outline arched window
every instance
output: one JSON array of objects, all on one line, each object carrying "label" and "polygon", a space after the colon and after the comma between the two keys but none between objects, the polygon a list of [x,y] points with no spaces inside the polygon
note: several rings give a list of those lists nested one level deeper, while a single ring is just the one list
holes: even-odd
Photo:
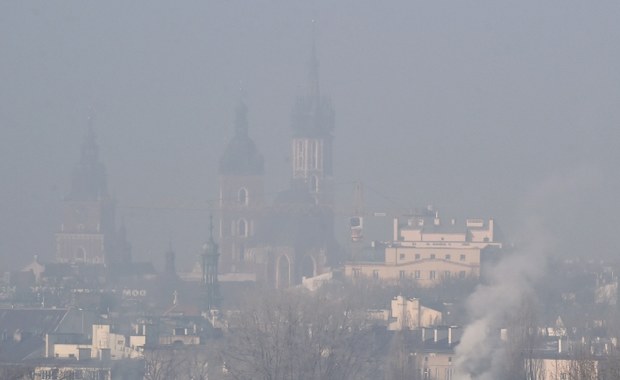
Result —
[{"label": "arched window", "polygon": [[247,205],[248,203],[248,193],[247,189],[243,188],[241,188],[238,193],[238,203],[242,205]]},{"label": "arched window", "polygon": [[243,237],[247,236],[248,230],[247,221],[246,223],[245,219],[240,219],[238,222],[238,236],[243,236]]}]

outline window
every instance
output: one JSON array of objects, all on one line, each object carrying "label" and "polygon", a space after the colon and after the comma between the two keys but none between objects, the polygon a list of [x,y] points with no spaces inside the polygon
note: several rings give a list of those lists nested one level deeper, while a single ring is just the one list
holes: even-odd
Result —
[{"label": "window", "polygon": [[303,141],[299,140],[295,141],[295,169],[298,170],[303,170],[304,168],[304,154],[303,150],[304,146]]},{"label": "window", "polygon": [[429,276],[430,279],[432,280],[436,279],[436,271],[432,270],[434,271],[430,271]]},{"label": "window", "polygon": [[431,254],[430,257],[431,259],[435,259],[436,257],[436,255],[435,254]]},{"label": "window", "polygon": [[245,220],[244,219],[240,219],[238,223],[238,235],[241,236],[247,236],[247,224]]},{"label": "window", "polygon": [[459,277],[460,279],[464,279],[466,276],[466,272],[464,271],[460,271],[459,273]]},{"label": "window", "polygon": [[446,260],[451,260],[451,255],[450,254],[446,254],[445,257]]},{"label": "window", "polygon": [[402,270],[399,272],[399,276],[400,280],[404,280],[405,278],[405,272],[406,271]]},{"label": "window", "polygon": [[399,258],[401,259],[399,260],[403,260],[405,259],[405,255],[404,253],[400,253]]},{"label": "window", "polygon": [[460,257],[460,261],[465,261],[466,257],[464,254],[461,254]]},{"label": "window", "polygon": [[359,278],[361,275],[361,269],[359,268],[353,268],[353,277],[355,278]]},{"label": "window", "polygon": [[444,278],[446,279],[450,279],[451,275],[451,272],[449,271],[445,271],[444,274]]},{"label": "window", "polygon": [[373,279],[378,280],[379,278],[379,271],[377,270],[373,270]]},{"label": "window", "polygon": [[247,189],[243,188],[241,188],[238,193],[238,203],[242,205],[247,205],[248,203],[248,193]]},{"label": "window", "polygon": [[420,279],[421,277],[421,271],[419,270],[415,270],[414,273],[414,278],[416,279]]},{"label": "window", "polygon": [[415,254],[415,260],[419,260],[421,256],[419,255],[421,254]]}]

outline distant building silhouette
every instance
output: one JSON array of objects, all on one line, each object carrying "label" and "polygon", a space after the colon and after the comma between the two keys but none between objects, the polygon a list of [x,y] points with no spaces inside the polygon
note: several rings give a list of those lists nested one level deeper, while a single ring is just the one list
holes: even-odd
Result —
[{"label": "distant building silhouette", "polygon": [[246,248],[255,245],[256,230],[263,215],[265,206],[264,197],[264,166],[263,157],[259,152],[253,140],[249,136],[248,129],[247,106],[241,101],[235,111],[235,133],[220,159],[219,168],[219,202],[220,212],[219,233],[221,246],[223,254],[220,269],[224,272],[245,272],[249,270],[245,260]]},{"label": "distant building silhouette", "polygon": [[332,148],[332,132],[334,128],[334,112],[330,101],[319,92],[319,64],[313,44],[309,68],[309,80],[306,92],[298,97],[293,108],[291,124],[292,129],[291,150],[292,177],[289,188],[277,194],[272,204],[266,203],[264,193],[264,161],[254,143],[248,136],[247,107],[242,103],[237,107],[234,137],[229,143],[220,161],[220,236],[222,240],[222,273],[252,274],[256,280],[281,288],[300,283],[303,277],[312,277],[327,271],[330,265],[337,260],[338,247],[334,239]]},{"label": "distant building silhouette", "polygon": [[115,204],[108,194],[105,166],[99,159],[99,151],[92,125],[89,125],[86,135],[81,147],[80,159],[73,173],[70,191],[64,202],[64,208],[63,219],[60,230],[56,235],[56,261],[68,263],[106,264],[130,261],[130,246],[127,241],[124,224],[118,232],[115,225]]},{"label": "distant building silhouette", "polygon": [[213,234],[213,219],[211,216],[210,225],[210,233],[209,240],[203,245],[203,252],[201,256],[202,268],[202,279],[201,284],[203,285],[205,293],[205,310],[208,311],[219,309],[221,299],[218,278],[219,248],[214,239]]}]

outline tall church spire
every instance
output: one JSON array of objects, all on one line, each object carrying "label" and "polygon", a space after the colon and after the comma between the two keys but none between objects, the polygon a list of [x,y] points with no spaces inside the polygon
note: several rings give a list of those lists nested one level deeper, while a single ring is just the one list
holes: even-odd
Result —
[{"label": "tall church spire", "polygon": [[304,137],[326,137],[330,135],[334,127],[334,114],[332,105],[328,98],[321,95],[320,84],[320,76],[319,71],[320,65],[317,52],[316,33],[316,23],[314,19],[312,22],[312,38],[310,59],[308,61],[308,80],[306,93],[298,96],[293,109],[292,122],[292,128],[295,136]]},{"label": "tall church spire", "polygon": [[220,175],[262,175],[264,171],[264,162],[262,157],[248,133],[248,108],[242,99],[235,109],[234,134],[220,159],[219,168]]},{"label": "tall church spire", "polygon": [[96,142],[96,137],[93,126],[93,117],[89,115],[86,134],[81,146],[81,153],[79,162],[73,173],[71,192],[69,198],[72,200],[95,200],[103,198],[107,196],[107,183],[104,165],[99,160],[99,148]]},{"label": "tall church spire", "polygon": [[320,100],[320,82],[319,73],[320,65],[317,54],[316,41],[316,22],[313,18],[312,23],[312,36],[311,55],[308,63],[309,95],[310,97],[315,99],[316,103],[318,104]]},{"label": "tall church spire", "polygon": [[213,216],[210,214],[210,234],[209,239],[203,248],[202,261],[202,284],[205,290],[205,309],[211,311],[218,308],[220,304],[220,297],[218,277],[219,248],[214,239],[213,234]]},{"label": "tall church spire", "polygon": [[247,116],[248,110],[247,106],[242,99],[237,106],[235,112],[235,137],[248,137],[248,118]]}]

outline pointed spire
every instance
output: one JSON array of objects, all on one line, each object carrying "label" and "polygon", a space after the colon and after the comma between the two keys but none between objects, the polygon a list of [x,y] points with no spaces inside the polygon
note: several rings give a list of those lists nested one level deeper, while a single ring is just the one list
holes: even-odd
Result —
[{"label": "pointed spire", "polygon": [[219,168],[220,175],[261,175],[264,171],[264,162],[262,157],[248,133],[248,109],[242,95],[235,109],[235,118],[234,123],[235,131],[234,136],[227,145],[223,155],[220,159]]},{"label": "pointed spire", "polygon": [[81,164],[95,164],[98,160],[98,147],[96,141],[96,135],[94,129],[95,115],[93,107],[91,106],[88,111],[87,123],[87,127],[85,136],[82,144],[81,159]]},{"label": "pointed spire", "polygon": [[213,216],[214,215],[210,214],[210,232],[210,240],[213,241],[213,232],[214,228],[213,221]]},{"label": "pointed spire", "polygon": [[94,118],[92,108],[88,115],[86,132],[81,146],[80,159],[76,168],[73,173],[73,177],[71,193],[69,197],[74,200],[92,200],[99,199],[107,195],[107,190],[105,168],[99,160],[99,150],[94,129]]},{"label": "pointed spire", "polygon": [[165,254],[165,264],[164,273],[171,276],[177,275],[176,274],[175,258],[176,256],[172,246],[172,241],[169,241],[169,244],[168,249]]},{"label": "pointed spire", "polygon": [[314,18],[312,21],[312,37],[311,54],[308,65],[309,84],[309,95],[318,103],[320,96],[320,89],[319,70],[320,64],[317,56],[316,39],[316,21]]},{"label": "pointed spire", "polygon": [[321,95],[319,72],[319,61],[317,51],[316,24],[316,20],[312,19],[312,39],[310,59],[308,61],[308,80],[306,93],[298,97],[293,109],[292,122],[292,127],[296,136],[300,136],[321,135],[326,136],[333,130],[334,124],[334,119],[333,108],[329,99]]},{"label": "pointed spire", "polygon": [[209,236],[209,238],[207,242],[206,242],[204,246],[204,250],[206,254],[216,255],[218,250],[218,246],[214,239],[213,233],[214,227],[213,220],[213,216],[214,215],[210,214]]},{"label": "pointed spire", "polygon": [[248,120],[247,113],[248,115],[248,110],[247,106],[243,100],[240,100],[235,110],[235,136],[240,137],[248,137]]},{"label": "pointed spire", "polygon": [[92,118],[89,115],[87,129],[81,148],[81,163],[85,165],[96,165],[98,161],[98,146],[96,140],[96,135],[94,130]]}]

